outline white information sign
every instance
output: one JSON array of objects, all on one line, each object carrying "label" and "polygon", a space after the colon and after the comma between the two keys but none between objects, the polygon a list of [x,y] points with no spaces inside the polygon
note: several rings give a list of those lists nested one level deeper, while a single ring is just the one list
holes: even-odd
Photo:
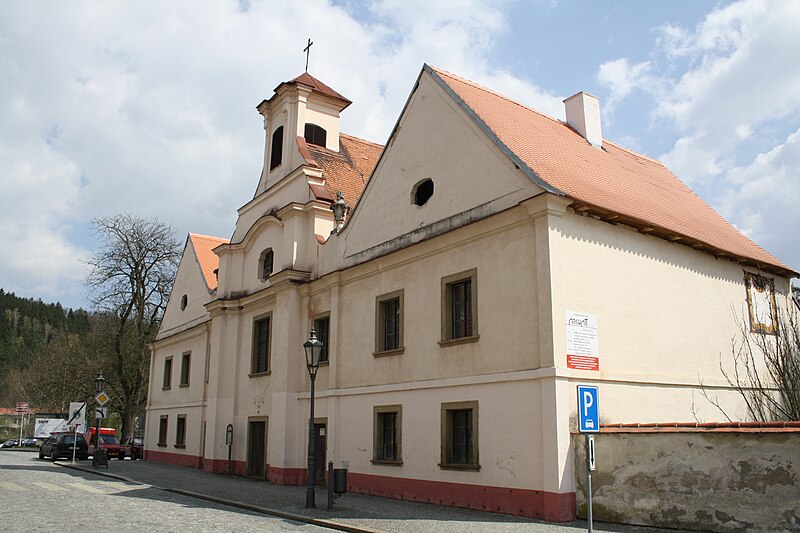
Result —
[{"label": "white information sign", "polygon": [[68,427],[66,421],[62,419],[53,419],[37,418],[35,421],[34,434],[34,438],[38,438],[41,439],[49,437],[52,432],[66,431]]},{"label": "white information sign", "polygon": [[591,314],[567,311],[566,316],[567,358],[567,366],[574,369],[599,371],[598,335],[597,317]]}]

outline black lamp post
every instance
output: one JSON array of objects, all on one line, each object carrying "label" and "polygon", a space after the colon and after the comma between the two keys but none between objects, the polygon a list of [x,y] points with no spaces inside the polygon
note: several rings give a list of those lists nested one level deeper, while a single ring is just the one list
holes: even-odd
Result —
[{"label": "black lamp post", "polygon": [[[100,464],[99,455],[101,455],[99,437],[100,433],[101,419],[96,417],[96,432],[94,438],[93,465],[95,468]],[[104,391],[106,380],[102,374],[103,373],[99,373],[95,381],[96,385],[96,392],[99,394]]]},{"label": "black lamp post", "polygon": [[317,339],[315,330],[313,328],[310,332],[309,339],[303,344],[305,352],[308,370],[311,382],[308,454],[307,490],[306,497],[306,508],[315,508],[315,490],[314,486],[316,465],[316,443],[314,425],[315,380],[320,361],[323,343]]}]

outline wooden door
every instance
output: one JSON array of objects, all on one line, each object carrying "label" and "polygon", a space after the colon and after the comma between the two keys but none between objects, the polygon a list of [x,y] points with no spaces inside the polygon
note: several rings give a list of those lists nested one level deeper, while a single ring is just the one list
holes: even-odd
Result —
[{"label": "wooden door", "polygon": [[261,479],[266,479],[266,438],[267,436],[265,419],[249,421],[248,436],[247,475]]}]

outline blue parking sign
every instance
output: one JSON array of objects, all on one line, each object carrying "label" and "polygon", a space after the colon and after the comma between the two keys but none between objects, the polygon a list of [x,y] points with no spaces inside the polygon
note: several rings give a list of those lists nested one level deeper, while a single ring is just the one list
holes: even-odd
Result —
[{"label": "blue parking sign", "polygon": [[581,385],[577,385],[578,399],[579,429],[580,433],[595,432],[599,432],[599,399],[597,386]]}]

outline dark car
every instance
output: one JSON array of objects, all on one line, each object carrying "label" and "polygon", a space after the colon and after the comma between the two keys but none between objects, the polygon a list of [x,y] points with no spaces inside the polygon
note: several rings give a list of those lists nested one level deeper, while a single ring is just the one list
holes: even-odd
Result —
[{"label": "dark car", "polygon": [[[120,443],[116,436],[107,434],[100,434],[100,447],[106,451],[106,456],[108,459],[115,458],[122,460],[125,458],[127,450],[126,446]],[[93,441],[88,455],[93,455],[94,449],[94,436]]]},{"label": "dark car", "polygon": [[132,460],[143,459],[143,437],[132,437],[125,440],[123,444],[127,447],[127,452]]},{"label": "dark car", "polygon": [[4,442],[0,445],[0,448],[6,448],[17,447],[19,442],[15,439],[11,439]]},{"label": "dark car", "polygon": [[43,459],[48,455],[53,462],[60,457],[69,458],[73,458],[73,450],[76,458],[84,460],[88,458],[88,446],[83,435],[70,433],[54,433],[42,444],[39,450],[39,458]]},{"label": "dark car", "polygon": [[37,443],[36,439],[32,437],[24,437],[22,441],[21,446],[26,447],[34,447],[38,444]]}]

